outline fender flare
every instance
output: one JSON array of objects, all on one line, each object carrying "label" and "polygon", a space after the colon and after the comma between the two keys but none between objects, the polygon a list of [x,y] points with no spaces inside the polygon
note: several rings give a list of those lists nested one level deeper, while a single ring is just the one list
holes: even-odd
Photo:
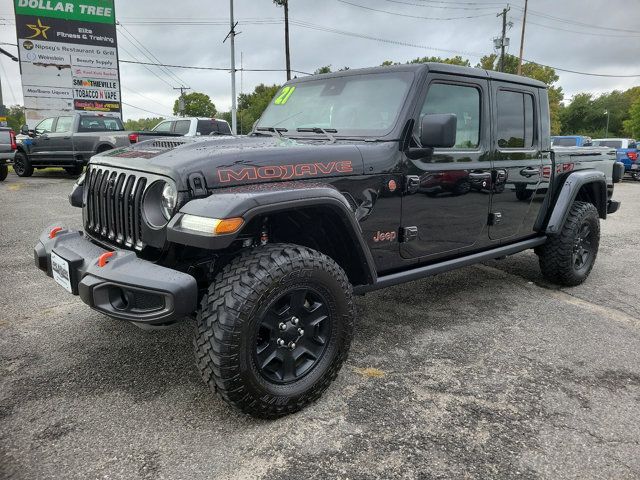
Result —
[{"label": "fender flare", "polygon": [[557,234],[561,231],[568,216],[571,207],[582,187],[589,184],[593,189],[594,197],[600,218],[605,219],[607,214],[607,188],[606,177],[603,172],[596,170],[580,170],[572,173],[567,176],[557,196],[545,230],[546,234]]},{"label": "fender flare", "polygon": [[362,234],[362,230],[348,201],[336,188],[325,184],[312,184],[304,182],[277,183],[229,188],[217,191],[205,198],[195,199],[185,204],[167,225],[167,240],[174,243],[212,250],[224,250],[242,233],[242,229],[233,234],[215,236],[197,233],[180,227],[181,219],[186,214],[212,218],[229,218],[242,217],[244,221],[243,228],[247,226],[254,218],[267,214],[308,207],[319,207],[326,208],[337,214],[353,243],[355,251],[359,258],[367,283],[374,283],[377,278],[374,260]]}]

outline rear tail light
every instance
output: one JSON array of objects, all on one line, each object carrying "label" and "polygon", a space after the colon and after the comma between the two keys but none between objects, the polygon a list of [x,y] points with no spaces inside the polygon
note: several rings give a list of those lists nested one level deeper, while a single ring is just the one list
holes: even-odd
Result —
[{"label": "rear tail light", "polygon": [[14,131],[12,130],[11,129],[9,133],[10,137],[10,145],[12,150],[16,150],[17,148],[16,135]]},{"label": "rear tail light", "polygon": [[635,162],[636,161],[638,157],[638,153],[637,152],[633,152],[629,151],[631,152],[627,152],[627,157],[631,160]]},{"label": "rear tail light", "polygon": [[137,133],[130,133],[128,136],[130,143],[137,143],[139,139],[139,134]]}]

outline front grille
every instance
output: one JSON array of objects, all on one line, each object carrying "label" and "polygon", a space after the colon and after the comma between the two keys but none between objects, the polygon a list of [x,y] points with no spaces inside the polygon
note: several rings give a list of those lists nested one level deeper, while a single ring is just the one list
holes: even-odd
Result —
[{"label": "front grille", "polygon": [[91,167],[85,180],[86,195],[85,212],[85,228],[91,235],[123,247],[140,250],[144,247],[142,236],[142,202],[145,189],[149,180],[142,174],[137,175],[126,171],[101,167]]}]

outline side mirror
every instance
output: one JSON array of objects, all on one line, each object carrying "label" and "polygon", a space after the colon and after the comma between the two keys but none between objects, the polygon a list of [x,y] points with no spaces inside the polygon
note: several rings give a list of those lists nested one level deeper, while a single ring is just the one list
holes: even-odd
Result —
[{"label": "side mirror", "polygon": [[422,148],[450,148],[455,146],[456,142],[457,118],[456,114],[427,114],[421,119],[420,140]]},{"label": "side mirror", "polygon": [[28,125],[22,125],[20,129],[20,133],[23,135],[30,135],[30,131]]}]

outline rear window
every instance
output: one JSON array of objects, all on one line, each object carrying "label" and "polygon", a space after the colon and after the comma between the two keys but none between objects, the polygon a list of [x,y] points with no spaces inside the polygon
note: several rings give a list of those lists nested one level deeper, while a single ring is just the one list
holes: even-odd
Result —
[{"label": "rear window", "polygon": [[80,116],[80,123],[78,129],[79,132],[93,132],[116,131],[123,131],[124,129],[123,125],[118,118],[95,116]]},{"label": "rear window", "polygon": [[198,120],[197,125],[197,132],[201,135],[209,135],[213,132],[217,133],[218,131],[217,124],[215,120]]},{"label": "rear window", "polygon": [[611,148],[622,148],[622,141],[620,140],[598,140],[600,141],[595,141],[593,142],[594,146],[606,147]]},{"label": "rear window", "polygon": [[571,147],[577,146],[577,139],[575,138],[554,138],[552,141],[554,146]]}]

